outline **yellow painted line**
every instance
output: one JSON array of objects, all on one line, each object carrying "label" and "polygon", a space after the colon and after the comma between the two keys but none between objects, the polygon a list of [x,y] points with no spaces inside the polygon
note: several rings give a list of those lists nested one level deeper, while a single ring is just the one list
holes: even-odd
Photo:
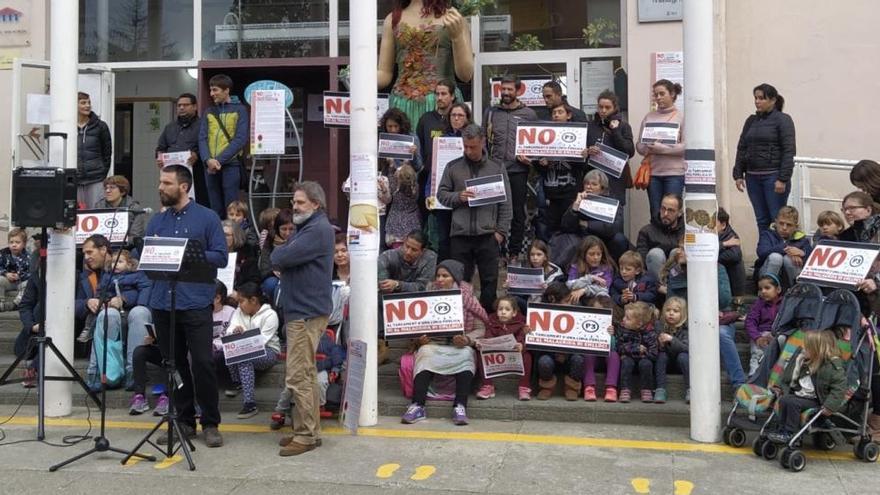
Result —
[{"label": "yellow painted line", "polygon": [[[712,453],[742,455],[754,455],[750,447],[736,448],[722,444],[708,444],[684,442],[637,440],[610,438],[584,437],[553,435],[541,435],[514,433],[418,430],[414,429],[360,428],[357,436],[367,437],[426,440],[458,440],[497,443],[538,444],[549,445],[661,451]],[[225,433],[275,433],[268,426],[247,424],[222,424],[219,429]],[[150,430],[156,425],[152,422],[110,420],[106,424],[107,428]],[[807,456],[812,459],[839,460],[854,460],[852,453],[814,451],[806,450]],[[45,425],[67,427],[89,427],[88,421],[82,419],[47,418]],[[17,417],[10,420],[6,425],[29,426],[36,426],[36,417]],[[322,428],[322,433],[331,436],[350,436],[348,431],[338,427]],[[96,425],[98,421],[92,420],[92,426]]]},{"label": "yellow painted line", "polygon": [[415,472],[410,479],[414,481],[422,481],[427,479],[431,477],[436,471],[436,467],[431,465],[422,465],[417,467]]},{"label": "yellow painted line", "polygon": [[183,460],[183,456],[179,455],[175,455],[169,458],[166,458],[158,462],[154,466],[154,468],[160,470],[165,469]]}]

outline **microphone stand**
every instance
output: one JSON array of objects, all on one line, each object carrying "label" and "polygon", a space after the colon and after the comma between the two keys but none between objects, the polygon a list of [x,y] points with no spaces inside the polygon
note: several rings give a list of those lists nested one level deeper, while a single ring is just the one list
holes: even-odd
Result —
[{"label": "microphone stand", "polygon": [[[48,471],[53,472],[71,463],[95,453],[110,451],[125,455],[126,460],[133,456],[150,461],[156,461],[154,456],[134,452],[112,447],[109,440],[106,436],[106,419],[107,365],[110,299],[109,291],[111,282],[119,261],[122,249],[118,249],[117,253],[108,277],[99,294],[99,301],[103,308],[103,330],[102,341],[103,345],[102,360],[95,364],[100,365],[101,381],[101,398],[99,404],[99,408],[101,412],[99,435],[94,438],[94,446],[89,450],[50,467]],[[123,241],[124,244],[130,232],[132,222],[129,221]],[[115,211],[110,231],[110,237],[112,238],[115,225]],[[120,321],[119,338],[122,338],[122,321]]]}]

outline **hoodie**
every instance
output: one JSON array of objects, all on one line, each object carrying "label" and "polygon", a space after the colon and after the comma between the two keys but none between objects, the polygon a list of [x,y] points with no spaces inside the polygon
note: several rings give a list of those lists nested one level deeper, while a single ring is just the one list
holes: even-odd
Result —
[{"label": "hoodie", "polygon": [[270,304],[263,304],[254,315],[248,315],[243,312],[240,307],[235,310],[226,329],[225,335],[232,335],[237,327],[241,327],[244,331],[259,328],[264,340],[264,345],[277,353],[280,352],[280,342],[277,333],[279,323],[277,314]]}]

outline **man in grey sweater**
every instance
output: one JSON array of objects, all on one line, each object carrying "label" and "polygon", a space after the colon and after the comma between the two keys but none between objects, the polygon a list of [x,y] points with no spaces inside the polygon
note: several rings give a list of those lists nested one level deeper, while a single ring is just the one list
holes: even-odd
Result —
[{"label": "man in grey sweater", "polygon": [[382,293],[407,292],[416,292],[425,291],[428,284],[433,280],[437,257],[433,251],[426,249],[427,239],[421,230],[413,230],[407,236],[403,244],[400,248],[383,252],[378,258],[378,278],[379,288]]},{"label": "man in grey sweater", "polygon": [[[481,291],[480,304],[491,311],[496,295],[498,272],[499,251],[509,234],[512,216],[510,183],[504,166],[488,157],[484,152],[485,134],[479,126],[472,124],[464,128],[462,135],[464,147],[464,156],[449,163],[439,184],[437,197],[442,204],[453,209],[451,227],[451,257],[465,264],[464,280],[470,282],[473,276],[475,263],[479,270]],[[468,187],[466,182],[472,179],[487,178],[498,175],[503,182],[504,200],[499,202],[476,201],[472,207],[470,200],[479,198],[473,187]]]}]

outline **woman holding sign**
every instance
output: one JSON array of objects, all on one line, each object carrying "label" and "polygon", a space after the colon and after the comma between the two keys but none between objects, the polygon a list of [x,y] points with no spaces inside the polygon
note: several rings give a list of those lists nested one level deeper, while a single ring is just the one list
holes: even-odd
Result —
[{"label": "woman holding sign", "polygon": [[472,286],[463,280],[464,268],[463,263],[450,259],[439,263],[436,269],[434,282],[429,286],[429,290],[448,290],[458,288],[462,291],[464,314],[464,334],[447,339],[444,344],[431,343],[431,339],[425,334],[416,341],[417,349],[415,357],[412,402],[402,417],[402,423],[412,424],[426,419],[425,405],[429,387],[435,375],[455,376],[455,390],[453,423],[457,425],[468,425],[466,410],[468,397],[476,370],[476,355],[473,347],[477,338],[482,337],[484,330],[474,328],[474,318],[479,319],[484,325],[488,323],[488,315],[473,294]]},{"label": "woman holding sign", "polygon": [[[617,95],[608,89],[599,94],[597,101],[597,111],[589,122],[588,126],[587,149],[588,157],[593,157],[609,152],[602,147],[608,147],[626,155],[626,160],[620,170],[601,167],[609,176],[609,186],[608,191],[610,196],[619,200],[621,206],[626,205],[626,189],[632,188],[632,179],[628,159],[633,157],[635,153],[635,148],[632,129],[629,123],[624,120],[619,107],[619,101]],[[586,170],[597,169],[596,162],[588,161]]]},{"label": "woman holding sign", "polygon": [[651,218],[656,217],[659,213],[662,197],[671,193],[681,196],[683,191],[686,168],[684,157],[685,146],[683,133],[684,125],[684,113],[674,105],[682,90],[681,85],[662,78],[653,85],[653,97],[657,109],[644,117],[640,129],[640,140],[635,149],[644,157],[643,166],[648,166],[650,170],[650,181],[648,190]]},{"label": "woman holding sign", "polygon": [[754,87],[753,92],[756,113],[747,118],[739,139],[733,174],[737,189],[742,193],[746,188],[753,208],[759,233],[767,229],[781,207],[787,204],[790,188],[796,150],[795,127],[790,116],[782,112],[784,105],[784,99],[773,86],[765,83]]},{"label": "woman holding sign", "polygon": [[103,190],[104,197],[96,202],[93,206],[94,209],[121,209],[128,210],[129,222],[129,229],[127,241],[128,244],[134,244],[134,239],[138,239],[143,237],[149,215],[143,209],[139,203],[129,196],[130,188],[130,182],[123,176],[119,175],[115,175],[106,178],[103,182]]}]

